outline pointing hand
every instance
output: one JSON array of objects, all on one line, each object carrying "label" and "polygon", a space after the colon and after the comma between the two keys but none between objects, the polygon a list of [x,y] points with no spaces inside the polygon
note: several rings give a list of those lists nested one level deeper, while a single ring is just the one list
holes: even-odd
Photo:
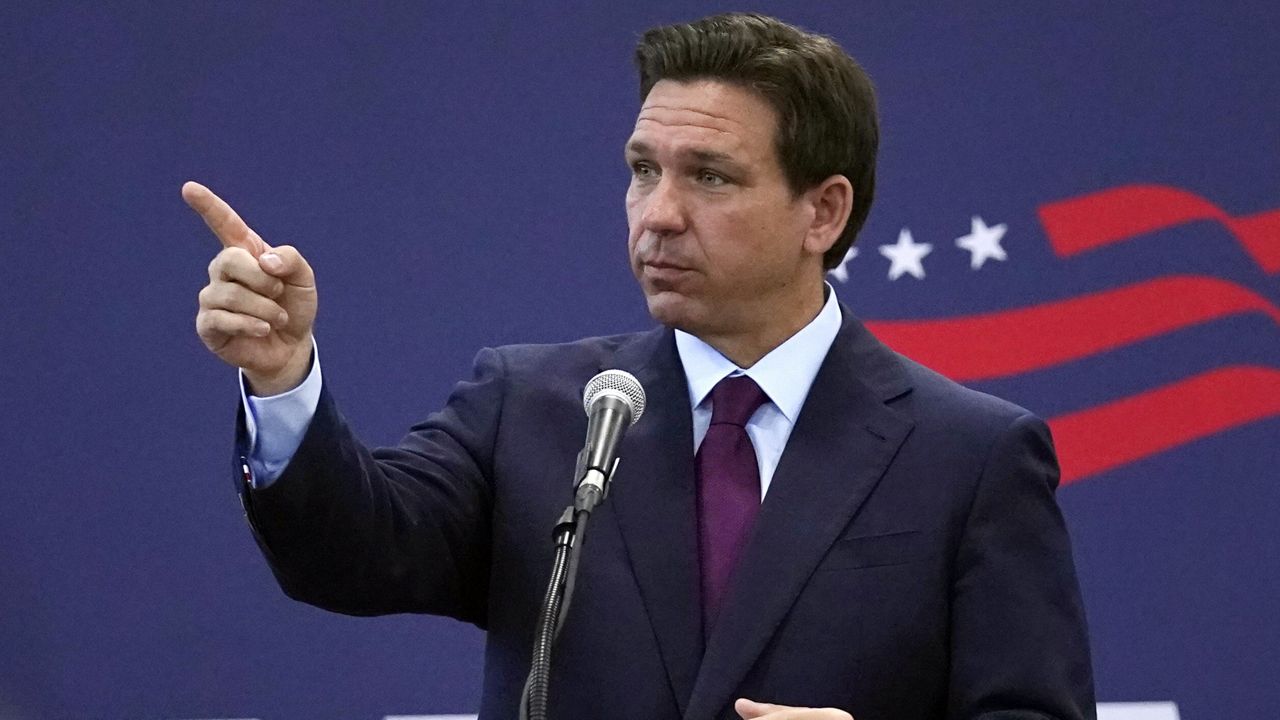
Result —
[{"label": "pointing hand", "polygon": [[209,283],[199,292],[199,308],[196,318],[197,333],[208,349],[228,364],[242,368],[256,395],[274,395],[296,387],[309,372],[312,343],[312,330],[317,308],[317,294],[313,272],[304,258],[291,246],[270,247],[229,205],[203,185],[189,181],[182,186],[182,198],[198,213],[223,245],[209,266]]}]

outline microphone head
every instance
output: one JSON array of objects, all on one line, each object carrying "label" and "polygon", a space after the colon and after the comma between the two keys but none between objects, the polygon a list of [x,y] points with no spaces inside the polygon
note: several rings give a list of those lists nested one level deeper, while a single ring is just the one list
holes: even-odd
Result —
[{"label": "microphone head", "polygon": [[631,426],[638,422],[646,406],[646,399],[644,391],[638,380],[631,374],[622,370],[610,369],[597,374],[587,383],[583,396],[584,409],[590,417],[593,404],[600,398],[606,396],[616,397],[626,403],[631,411]]}]

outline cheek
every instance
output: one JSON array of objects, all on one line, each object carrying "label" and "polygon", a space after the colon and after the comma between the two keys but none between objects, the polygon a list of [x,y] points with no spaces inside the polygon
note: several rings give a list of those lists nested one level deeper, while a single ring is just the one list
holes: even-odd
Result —
[{"label": "cheek", "polygon": [[722,269],[726,274],[744,282],[743,289],[757,280],[777,277],[780,269],[790,264],[799,254],[799,240],[793,224],[780,213],[753,208],[748,210],[720,215],[715,218],[716,229],[702,234],[706,238],[715,238],[714,242],[705,243],[706,253],[715,256],[713,264]]},{"label": "cheek", "polygon": [[634,270],[638,271],[640,266],[640,256],[645,254],[652,249],[653,242],[653,237],[638,231],[634,230],[628,235],[628,255],[629,261]]},{"label": "cheek", "polygon": [[634,199],[629,192],[625,206],[628,226],[628,242],[629,246],[634,246],[636,237],[639,235],[640,221],[643,210],[643,204]]},{"label": "cheek", "polygon": [[626,211],[628,228],[628,250],[630,255],[634,258],[644,235],[642,219],[645,211],[645,200],[642,196],[635,192],[634,188],[629,188],[626,197],[625,207]]},{"label": "cheek", "polygon": [[803,213],[788,204],[778,202],[770,205],[768,211],[753,213],[747,224],[752,230],[752,239],[756,246],[757,253],[783,259],[800,254],[808,225]]},{"label": "cheek", "polygon": [[625,198],[625,207],[629,224],[634,225],[639,219],[643,211],[643,197],[636,190],[634,182],[628,186]]}]

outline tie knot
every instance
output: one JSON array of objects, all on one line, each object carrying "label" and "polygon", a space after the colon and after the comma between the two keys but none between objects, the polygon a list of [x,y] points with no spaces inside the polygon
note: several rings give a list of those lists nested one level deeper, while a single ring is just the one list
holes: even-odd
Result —
[{"label": "tie knot", "polygon": [[762,389],[748,376],[742,375],[723,378],[711,391],[712,407],[711,424],[730,424],[743,427],[754,413],[768,398]]}]

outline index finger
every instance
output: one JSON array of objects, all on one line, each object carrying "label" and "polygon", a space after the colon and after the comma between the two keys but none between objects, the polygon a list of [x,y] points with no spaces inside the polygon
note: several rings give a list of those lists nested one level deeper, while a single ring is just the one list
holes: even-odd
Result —
[{"label": "index finger", "polygon": [[206,187],[193,181],[187,181],[182,187],[182,196],[188,205],[200,215],[206,224],[219,239],[224,247],[240,247],[250,252],[256,258],[269,248],[258,234],[252,230],[228,204]]}]

